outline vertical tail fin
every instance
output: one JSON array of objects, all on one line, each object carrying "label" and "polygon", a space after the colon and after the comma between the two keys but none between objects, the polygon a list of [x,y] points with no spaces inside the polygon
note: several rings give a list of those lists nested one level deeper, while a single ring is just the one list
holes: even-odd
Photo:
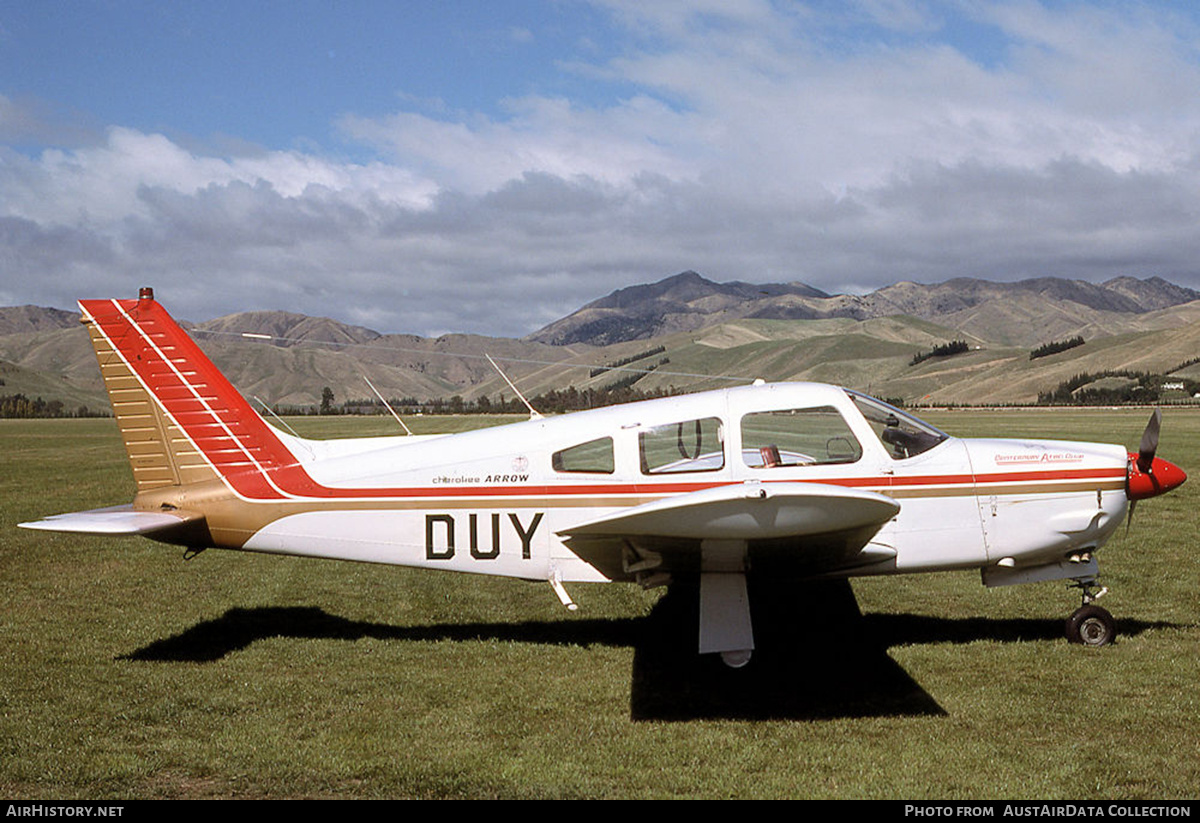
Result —
[{"label": "vertical tail fin", "polygon": [[221,479],[246,496],[276,498],[282,495],[266,473],[297,462],[277,436],[186,333],[154,299],[152,289],[145,288],[136,300],[80,300],[83,323],[87,326],[133,470],[138,492]]}]

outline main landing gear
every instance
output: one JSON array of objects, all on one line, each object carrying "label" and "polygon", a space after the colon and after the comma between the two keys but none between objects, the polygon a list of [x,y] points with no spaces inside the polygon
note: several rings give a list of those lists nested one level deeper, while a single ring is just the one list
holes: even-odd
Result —
[{"label": "main landing gear", "polygon": [[1072,586],[1080,589],[1082,593],[1082,605],[1065,622],[1065,632],[1068,642],[1096,647],[1110,645],[1117,635],[1115,621],[1111,614],[1104,608],[1094,605],[1094,601],[1108,591],[1105,587],[1096,592],[1096,579],[1092,578],[1076,579]]}]

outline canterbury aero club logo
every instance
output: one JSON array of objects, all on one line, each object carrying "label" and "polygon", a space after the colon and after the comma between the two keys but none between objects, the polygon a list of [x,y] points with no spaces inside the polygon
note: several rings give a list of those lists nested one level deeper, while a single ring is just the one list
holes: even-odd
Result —
[{"label": "canterbury aero club logo", "polygon": [[1029,464],[1058,465],[1082,462],[1085,456],[1081,453],[1071,452],[1051,452],[1043,450],[1008,454],[998,454],[994,456],[994,462],[998,465],[1024,465]]}]

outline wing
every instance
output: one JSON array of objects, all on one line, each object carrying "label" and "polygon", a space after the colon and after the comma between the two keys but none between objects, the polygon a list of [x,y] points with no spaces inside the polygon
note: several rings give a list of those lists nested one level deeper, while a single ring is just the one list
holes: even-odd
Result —
[{"label": "wing", "polygon": [[754,646],[746,573],[776,577],[815,575],[886,559],[896,553],[885,547],[865,548],[881,527],[900,512],[895,500],[874,492],[826,484],[781,482],[728,485],[665,498],[585,522],[559,532],[572,551],[613,579],[634,579],[649,587],[678,577],[695,575],[699,583],[698,652],[720,653],[727,664],[738,668],[749,661]]},{"label": "wing", "polygon": [[707,541],[744,541],[752,570],[808,574],[885,559],[895,553],[876,545],[864,553],[864,549],[878,530],[901,510],[896,500],[874,492],[826,484],[785,482],[729,485],[669,497],[587,521],[559,532],[573,551],[611,577],[630,578],[628,548],[661,555],[662,561],[653,566],[662,571],[685,572],[700,571],[700,543]]}]

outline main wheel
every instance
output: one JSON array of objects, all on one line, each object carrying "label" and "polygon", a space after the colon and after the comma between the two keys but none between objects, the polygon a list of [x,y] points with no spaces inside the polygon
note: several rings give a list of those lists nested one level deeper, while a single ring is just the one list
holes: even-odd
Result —
[{"label": "main wheel", "polygon": [[1104,646],[1112,643],[1116,636],[1115,620],[1109,612],[1103,608],[1093,605],[1086,605],[1074,612],[1066,621],[1066,635],[1069,642],[1091,646]]}]

